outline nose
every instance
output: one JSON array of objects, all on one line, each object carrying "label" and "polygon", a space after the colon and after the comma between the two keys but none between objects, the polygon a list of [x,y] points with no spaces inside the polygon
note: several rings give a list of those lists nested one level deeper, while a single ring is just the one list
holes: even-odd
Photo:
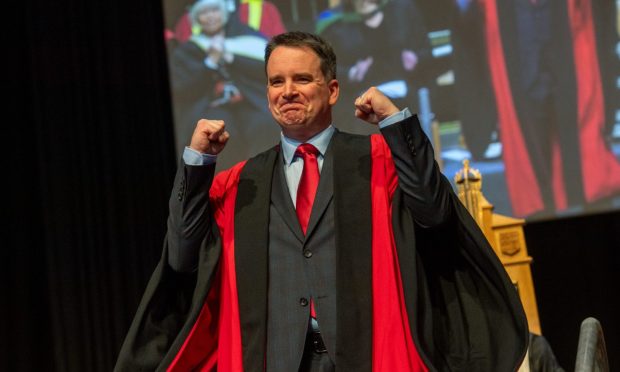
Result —
[{"label": "nose", "polygon": [[287,100],[295,97],[298,94],[295,83],[291,81],[287,81],[284,85],[284,89],[282,94],[283,98],[287,99]]}]

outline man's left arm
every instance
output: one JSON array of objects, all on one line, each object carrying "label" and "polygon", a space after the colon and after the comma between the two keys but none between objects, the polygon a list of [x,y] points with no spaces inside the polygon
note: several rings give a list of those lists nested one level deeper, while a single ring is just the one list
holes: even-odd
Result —
[{"label": "man's left arm", "polygon": [[450,197],[451,187],[449,183],[442,175],[435,161],[433,148],[428,138],[423,131],[417,117],[411,114],[408,109],[399,111],[388,98],[375,88],[371,88],[356,100],[356,116],[372,124],[378,124],[383,137],[390,148],[399,180],[399,186],[403,192],[405,204],[409,207],[416,222],[425,227],[432,227],[442,223],[450,216]]},{"label": "man's left arm", "polygon": [[407,109],[397,114],[408,116],[396,123],[380,126],[380,130],[392,153],[392,156],[399,179],[399,185],[404,195],[404,201],[411,210],[416,222],[426,227],[430,227],[440,224],[446,220],[450,214],[449,201],[450,185],[443,177],[434,158],[434,151],[428,138],[423,131],[416,115],[411,115]]}]

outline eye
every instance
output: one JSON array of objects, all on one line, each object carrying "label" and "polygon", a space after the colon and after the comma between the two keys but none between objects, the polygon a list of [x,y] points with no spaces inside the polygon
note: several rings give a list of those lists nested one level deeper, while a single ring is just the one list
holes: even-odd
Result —
[{"label": "eye", "polygon": [[282,86],[283,82],[283,80],[279,79],[274,79],[269,82],[270,86],[274,87],[278,87]]}]

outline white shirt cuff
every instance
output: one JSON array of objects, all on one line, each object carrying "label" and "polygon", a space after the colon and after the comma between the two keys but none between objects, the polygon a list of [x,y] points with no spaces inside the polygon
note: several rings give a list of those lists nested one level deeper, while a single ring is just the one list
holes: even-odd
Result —
[{"label": "white shirt cuff", "polygon": [[183,159],[185,164],[192,166],[198,166],[214,164],[217,159],[216,155],[207,154],[203,154],[187,146],[186,146],[183,153]]},{"label": "white shirt cuff", "polygon": [[379,122],[379,126],[380,128],[384,128],[388,126],[396,123],[406,119],[412,116],[412,114],[408,108],[406,108],[401,111],[395,113]]}]

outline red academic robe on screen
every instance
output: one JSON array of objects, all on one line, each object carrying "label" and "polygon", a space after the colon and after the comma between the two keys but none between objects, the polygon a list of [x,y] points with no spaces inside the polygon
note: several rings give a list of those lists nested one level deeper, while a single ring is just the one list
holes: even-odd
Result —
[{"label": "red academic robe on screen", "polygon": [[[566,14],[567,34],[562,42],[567,44],[555,48],[564,54],[564,63],[556,68],[570,69],[561,82],[557,94],[563,95],[563,105],[558,122],[569,130],[576,128],[579,138],[579,148],[573,150],[578,156],[573,166],[579,169],[583,186],[583,197],[587,203],[620,193],[620,164],[604,142],[605,110],[603,92],[591,0],[553,1],[548,4],[555,14]],[[514,37],[514,30],[510,31],[504,25],[512,10],[503,8],[507,4],[491,0],[479,2],[485,13],[487,55],[498,114],[500,134],[502,140],[507,184],[514,215],[526,216],[544,209],[539,186],[535,176],[520,127],[520,117],[511,86],[518,77],[518,71],[514,71],[514,61],[507,57],[506,41]],[[561,210],[567,207],[565,179],[562,169],[562,163],[570,160],[563,159],[556,142],[553,146],[553,189],[556,208]]]}]

